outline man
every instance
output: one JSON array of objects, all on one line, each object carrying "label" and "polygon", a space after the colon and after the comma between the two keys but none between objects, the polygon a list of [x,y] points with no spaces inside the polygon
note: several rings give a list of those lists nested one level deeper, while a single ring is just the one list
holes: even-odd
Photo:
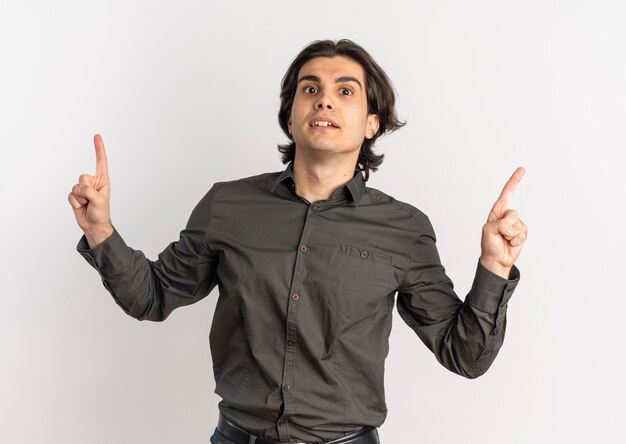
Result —
[{"label": "man", "polygon": [[221,417],[211,443],[253,443],[320,442],[361,444],[379,442],[377,428],[383,423],[387,412],[384,395],[384,368],[396,291],[398,312],[444,367],[467,378],[479,377],[490,367],[504,340],[507,303],[520,278],[515,263],[527,235],[527,227],[507,204],[524,171],[516,170],[493,207],[482,230],[481,251],[472,288],[462,303],[440,263],[431,222],[419,209],[365,185],[370,170],[375,171],[383,158],[371,152],[376,138],[403,125],[396,117],[393,89],[385,73],[362,48],[349,40],[313,42],[296,57],[283,79],[279,120],[291,143],[280,147],[286,170],[215,184],[195,207],[179,240],[170,244],[154,263],[125,243],[109,219],[109,185],[106,156],[101,136],[95,135],[96,176],[82,175],[68,197],[84,235],[76,248],[101,275],[105,287],[126,313],[140,320],[164,321],[175,308],[200,301],[217,285],[220,291],[209,337]]}]

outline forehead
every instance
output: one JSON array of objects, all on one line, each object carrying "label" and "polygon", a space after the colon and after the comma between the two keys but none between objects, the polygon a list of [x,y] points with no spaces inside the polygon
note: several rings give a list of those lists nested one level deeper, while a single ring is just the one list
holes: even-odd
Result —
[{"label": "forehead", "polygon": [[347,57],[341,56],[335,56],[331,57],[316,57],[306,62],[300,69],[298,74],[298,78],[307,75],[316,75],[321,78],[327,76],[333,79],[337,77],[347,76],[351,76],[360,80],[363,85],[365,82],[365,73],[363,67],[357,62]]}]

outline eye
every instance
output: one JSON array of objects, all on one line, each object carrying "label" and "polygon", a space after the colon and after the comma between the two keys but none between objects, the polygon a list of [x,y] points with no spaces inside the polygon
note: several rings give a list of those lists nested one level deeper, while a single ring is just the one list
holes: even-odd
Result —
[{"label": "eye", "polygon": [[307,94],[315,94],[317,92],[317,88],[313,86],[308,86],[304,88],[304,92]]},{"label": "eye", "polygon": [[351,95],[353,94],[352,90],[346,87],[340,89],[342,95]]}]

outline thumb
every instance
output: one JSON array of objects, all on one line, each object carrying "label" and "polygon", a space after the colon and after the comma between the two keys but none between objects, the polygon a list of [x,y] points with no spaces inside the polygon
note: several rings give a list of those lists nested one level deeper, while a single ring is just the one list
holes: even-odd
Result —
[{"label": "thumb", "polygon": [[73,193],[80,197],[85,198],[92,202],[99,202],[101,198],[99,194],[92,186],[85,184],[76,184],[73,189]]}]

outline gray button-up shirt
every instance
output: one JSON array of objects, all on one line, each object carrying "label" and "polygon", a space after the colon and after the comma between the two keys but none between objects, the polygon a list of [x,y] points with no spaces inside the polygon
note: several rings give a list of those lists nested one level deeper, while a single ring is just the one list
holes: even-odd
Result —
[{"label": "gray button-up shirt", "polygon": [[359,171],[329,199],[310,203],[294,192],[292,162],[282,171],[214,184],[195,207],[178,241],[170,243],[152,262],[140,251],[127,246],[115,228],[111,236],[91,250],[84,235],[76,246],[78,251],[100,274],[104,285],[124,312],[139,320],[164,321],[174,309],[200,301],[217,285],[220,291],[209,335],[217,394],[223,398],[218,407],[225,417],[254,434],[280,440],[319,441],[340,437],[366,426],[381,426],[387,415],[384,388],[384,362],[389,350],[388,341],[396,292],[398,313],[446,369],[472,379],[489,369],[504,340],[507,304],[519,279],[519,270],[514,266],[508,281],[487,270],[478,262],[474,282],[463,302],[457,295],[439,260],[434,230],[427,216],[416,208],[367,185]]}]

